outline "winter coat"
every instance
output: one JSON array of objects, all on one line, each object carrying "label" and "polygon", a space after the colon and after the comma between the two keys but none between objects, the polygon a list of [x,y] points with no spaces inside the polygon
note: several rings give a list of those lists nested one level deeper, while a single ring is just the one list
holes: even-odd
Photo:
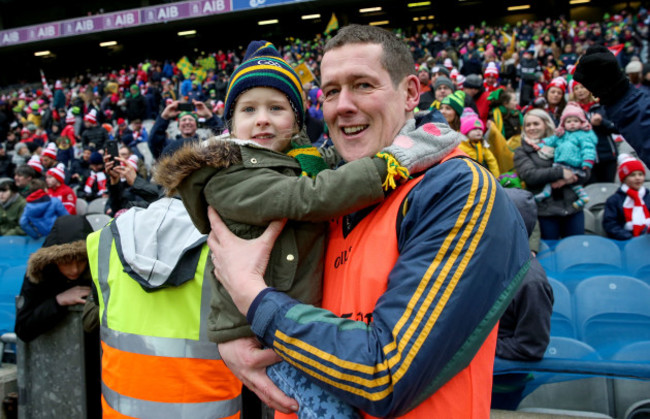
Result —
[{"label": "winter coat", "polygon": [[60,199],[69,214],[76,215],[76,207],[77,197],[72,189],[68,185],[64,184],[60,184],[60,186],[56,188],[48,188],[48,195],[51,197]]},{"label": "winter coat", "polygon": [[127,118],[130,122],[136,119],[144,120],[146,118],[146,114],[147,104],[145,98],[140,94],[134,97],[130,97],[126,99],[126,112]]},{"label": "winter coat", "polygon": [[16,323],[15,332],[23,341],[29,341],[48,331],[58,324],[68,313],[67,307],[59,305],[55,297],[62,292],[77,285],[86,286],[92,285],[88,267],[77,280],[70,280],[62,274],[56,266],[57,262],[87,261],[86,245],[85,240],[87,235],[92,232],[92,228],[84,216],[68,216],[59,218],[41,248],[30,256],[27,266],[27,271],[17,303]]},{"label": "winter coat", "polygon": [[485,147],[481,142],[473,143],[468,140],[460,142],[459,148],[480,164],[485,167],[497,178],[500,174],[500,170],[496,158],[489,148]]},{"label": "winter coat", "polygon": [[0,205],[0,236],[20,235],[22,236],[27,235],[20,226],[19,222],[23,213],[26,203],[25,198],[18,194],[17,194],[12,198],[10,198],[6,204]]},{"label": "winter coat", "polygon": [[563,164],[575,168],[582,168],[586,167],[591,169],[596,159],[596,148],[597,138],[592,130],[586,131],[578,130],[571,132],[566,131],[562,136],[553,136],[545,138],[542,140],[545,145],[555,148],[554,162]]},{"label": "winter coat", "polygon": [[650,135],[649,137],[650,127],[650,95],[638,89],[630,87],[622,97],[616,102],[605,107],[609,120],[613,122],[616,128],[637,153],[639,157],[646,165],[650,166]]},{"label": "winter coat", "polygon": [[[304,302],[320,305],[325,241],[328,220],[381,201],[384,195],[381,185],[387,174],[385,160],[367,158],[357,164],[348,164],[337,170],[321,172],[316,179],[300,175],[301,169],[296,159],[255,145],[251,142],[236,142],[213,138],[203,143],[189,142],[171,156],[161,157],[156,169],[156,181],[167,189],[169,194],[180,193],[183,202],[194,224],[202,234],[210,232],[207,210],[208,204],[217,210],[228,227],[238,236],[248,239],[260,236],[270,221],[283,218],[290,219],[274,245],[265,277],[266,283]],[[252,334],[245,318],[238,311],[222,285],[215,280],[208,331],[211,340],[221,342]]]},{"label": "winter coat", "polygon": [[[559,166],[553,167],[553,160],[542,159],[531,145],[522,140],[521,146],[515,150],[514,159],[515,168],[519,176],[526,184],[527,189],[534,194],[541,192],[544,186],[557,180],[563,179],[563,168]],[[573,207],[572,203],[578,198],[569,184],[561,188],[553,189],[550,197],[538,203],[538,216],[542,217],[559,216],[566,216],[574,214],[581,211]]]},{"label": "winter coat", "polygon": [[[614,194],[607,199],[604,210],[603,227],[608,237],[617,240],[628,240],[633,238],[632,231],[626,230],[624,227],[626,220],[623,207],[627,194],[619,188]],[[650,209],[650,192],[646,188],[646,193],[643,200],[647,208]]]},{"label": "winter coat", "polygon": [[62,203],[58,198],[50,198],[44,190],[38,190],[26,197],[26,205],[20,220],[20,226],[29,236],[35,239],[48,235],[58,217],[69,214]]},{"label": "winter coat", "polygon": [[95,145],[95,149],[98,150],[103,149],[105,142],[109,140],[108,132],[101,126],[93,126],[93,127],[85,129],[81,136],[83,146],[87,146],[91,143]]}]

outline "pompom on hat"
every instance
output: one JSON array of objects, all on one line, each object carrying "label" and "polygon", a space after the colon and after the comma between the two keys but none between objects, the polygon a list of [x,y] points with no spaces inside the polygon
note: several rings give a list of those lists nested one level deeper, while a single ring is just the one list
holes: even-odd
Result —
[{"label": "pompom on hat", "polygon": [[49,175],[55,178],[59,183],[64,184],[65,182],[65,165],[62,163],[58,163],[55,167],[51,168],[47,171],[47,175]]},{"label": "pompom on hat", "polygon": [[47,144],[46,148],[42,150],[41,155],[41,156],[45,156],[55,160],[57,159],[57,147],[55,143],[51,142]]},{"label": "pompom on hat", "polygon": [[252,41],[249,45],[241,65],[236,68],[231,76],[225,102],[225,115],[227,120],[231,120],[237,98],[247,90],[257,87],[270,87],[280,91],[286,95],[296,115],[297,123],[301,130],[304,120],[304,106],[303,99],[304,95],[300,79],[293,69],[281,56],[272,43],[265,41]]},{"label": "pompom on hat", "polygon": [[645,175],[645,169],[641,161],[635,158],[628,154],[620,154],[618,158],[618,173],[620,181],[623,182],[625,178],[635,171],[642,171]]}]

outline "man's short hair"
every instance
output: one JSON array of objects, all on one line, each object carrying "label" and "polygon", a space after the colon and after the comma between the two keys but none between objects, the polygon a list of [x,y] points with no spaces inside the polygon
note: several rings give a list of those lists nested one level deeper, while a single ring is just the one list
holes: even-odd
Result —
[{"label": "man's short hair", "polygon": [[383,54],[380,61],[385,70],[387,70],[394,86],[397,87],[402,80],[409,75],[415,75],[415,64],[407,45],[390,32],[384,29],[374,26],[369,26],[353,24],[344,27],[330,40],[325,45],[324,52],[350,44],[361,44],[365,43],[374,44],[378,44],[382,46]]},{"label": "man's short hair", "polygon": [[39,176],[38,172],[33,168],[30,166],[26,164],[16,167],[15,174],[24,177],[38,178]]}]

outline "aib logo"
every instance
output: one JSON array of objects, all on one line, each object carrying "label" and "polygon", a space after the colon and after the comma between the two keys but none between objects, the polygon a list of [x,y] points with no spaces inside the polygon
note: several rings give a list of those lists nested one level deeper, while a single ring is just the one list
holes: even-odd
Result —
[{"label": "aib logo", "polygon": [[351,253],[352,247],[349,247],[349,249],[342,251],[340,255],[335,259],[334,263],[334,267],[337,269],[346,263],[351,255]]},{"label": "aib logo", "polygon": [[256,7],[264,4],[266,0],[250,0],[249,3],[251,7]]}]

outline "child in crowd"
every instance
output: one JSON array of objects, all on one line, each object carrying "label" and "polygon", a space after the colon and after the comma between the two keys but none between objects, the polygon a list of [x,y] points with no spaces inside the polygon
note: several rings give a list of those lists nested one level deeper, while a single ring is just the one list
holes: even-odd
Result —
[{"label": "child in crowd", "polygon": [[[304,120],[304,109],[302,89],[299,78],[271,44],[263,41],[254,41],[249,46],[244,61],[232,74],[227,92],[224,117],[228,120],[231,135],[212,138],[204,143],[190,142],[171,155],[161,157],[155,171],[155,179],[171,193],[179,192],[194,223],[202,233],[208,233],[210,228],[207,212],[208,205],[215,208],[232,231],[244,238],[258,237],[271,220],[285,218],[290,219],[274,246],[265,278],[268,284],[308,304],[320,304],[327,220],[353,212],[381,201],[384,197],[384,189],[394,188],[396,178],[404,177],[408,171],[417,172],[438,161],[459,143],[460,136],[445,126],[428,124],[416,129],[414,121],[410,121],[392,146],[386,148],[374,158],[365,158],[342,166],[336,171],[326,170],[328,165],[302,131]],[[342,418],[358,416],[355,410],[308,381],[287,363],[278,363],[266,369],[269,376],[281,389],[300,402],[299,417],[317,417],[316,412],[320,407]],[[209,337],[218,343],[253,334],[222,285],[214,280],[212,307],[208,328]],[[399,144],[412,145],[403,149]]]},{"label": "child in crowd", "polygon": [[72,215],[76,215],[76,207],[77,197],[74,192],[65,182],[65,166],[63,163],[59,163],[54,167],[49,169],[46,173],[45,179],[47,186],[47,192],[50,197],[55,197],[60,199],[67,211]]},{"label": "child in crowd", "polygon": [[468,139],[461,142],[459,148],[480,164],[487,168],[495,177],[499,177],[500,173],[499,167],[496,159],[493,153],[491,152],[483,138],[485,127],[483,123],[476,114],[472,112],[467,114],[461,118],[460,132]]},{"label": "child in crowd", "polygon": [[82,191],[81,189],[79,196],[89,202],[97,198],[108,196],[107,183],[107,178],[104,172],[104,166],[103,157],[97,150],[90,153],[89,164],[90,171]]},{"label": "child in crowd", "polygon": [[489,94],[488,99],[490,107],[490,114],[489,119],[493,121],[498,131],[502,134],[505,139],[509,139],[513,136],[521,134],[521,129],[523,125],[523,116],[517,107],[518,105],[515,92],[511,90],[507,90],[500,88]]},{"label": "child in crowd", "polygon": [[30,192],[26,199],[26,205],[20,220],[20,226],[30,237],[37,239],[48,235],[58,217],[69,214],[62,203],[58,198],[51,198],[46,191],[46,182],[42,179],[34,179],[30,182],[29,189]]},{"label": "child in crowd", "polygon": [[619,159],[618,175],[623,185],[607,200],[604,211],[603,226],[609,238],[620,240],[627,240],[642,234],[647,234],[650,226],[650,195],[647,188],[643,186],[645,179],[645,169],[642,162],[626,154],[620,154]]},{"label": "child in crowd", "polygon": [[[545,159],[554,159],[554,165],[558,165],[568,169],[575,173],[579,178],[584,179],[588,178],[588,172],[592,169],[596,156],[596,148],[597,138],[592,130],[584,112],[576,102],[569,102],[562,113],[559,126],[556,131],[556,135],[542,139],[543,144],[538,151],[539,156]],[[578,197],[572,204],[576,209],[582,209],[589,200],[586,190],[579,184],[574,184],[570,186]],[[538,202],[550,197],[552,190],[550,182],[534,197]]]}]

